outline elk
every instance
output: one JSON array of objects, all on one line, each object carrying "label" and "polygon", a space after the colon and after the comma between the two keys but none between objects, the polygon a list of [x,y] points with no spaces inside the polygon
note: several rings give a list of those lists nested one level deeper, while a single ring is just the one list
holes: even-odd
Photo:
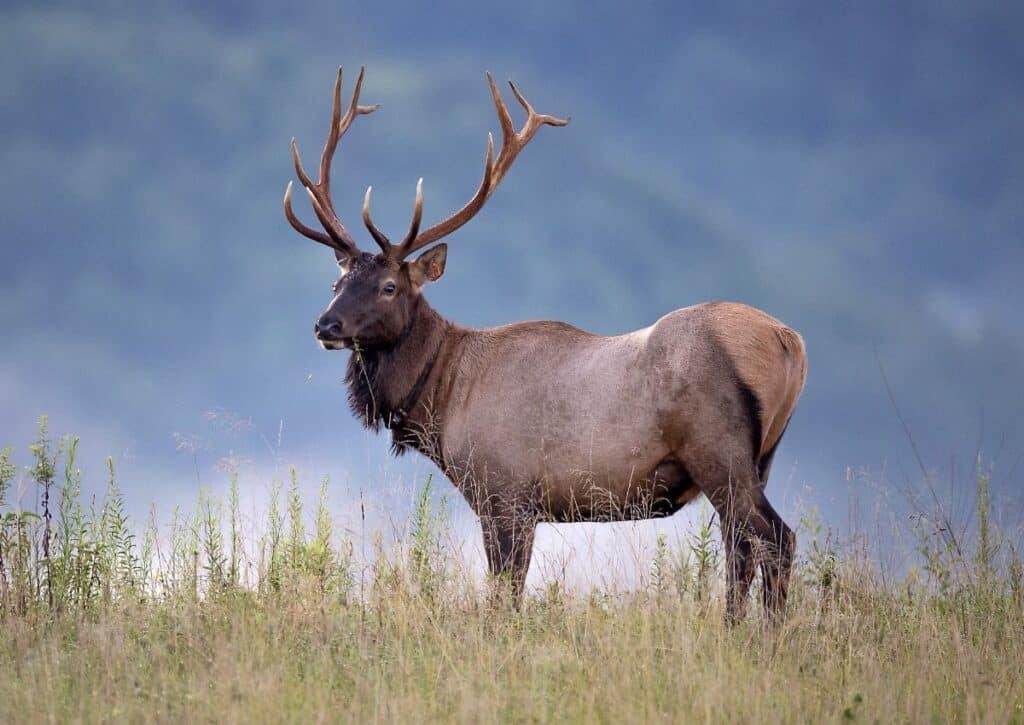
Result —
[{"label": "elk", "polygon": [[390,429],[395,453],[412,448],[429,457],[457,487],[480,520],[488,566],[518,607],[530,561],[535,529],[539,522],[613,521],[668,516],[704,493],[719,516],[726,552],[726,620],[741,620],[756,566],[761,566],[765,615],[775,620],[784,610],[796,536],[764,496],[772,460],[804,386],[807,360],[801,335],[765,313],[740,303],[711,302],[669,312],[647,328],[616,336],[599,336],[555,320],[519,322],[488,329],[469,329],[444,319],[425,299],[422,288],[440,278],[446,266],[447,244],[436,244],[414,258],[409,256],[461,228],[486,204],[517,157],[542,126],[565,126],[569,121],[537,113],[511,80],[511,90],[526,113],[526,123],[517,130],[490,73],[486,75],[503,136],[497,157],[489,134],[482,181],[469,202],[449,217],[422,231],[422,178],[417,185],[411,225],[401,242],[394,243],[372,222],[369,187],[363,201],[362,220],[381,252],[362,252],[334,210],[330,189],[331,161],[339,141],[356,118],[380,108],[358,104],[365,70],[361,68],[349,106],[341,115],[341,68],[334,85],[331,121],[315,183],[305,170],[293,138],[293,165],[324,231],[308,227],[293,213],[290,182],[284,196],[285,217],[299,233],[333,249],[341,271],[329,304],[314,326],[315,337],[325,350],[350,349],[346,379],[352,411],[371,430]]}]

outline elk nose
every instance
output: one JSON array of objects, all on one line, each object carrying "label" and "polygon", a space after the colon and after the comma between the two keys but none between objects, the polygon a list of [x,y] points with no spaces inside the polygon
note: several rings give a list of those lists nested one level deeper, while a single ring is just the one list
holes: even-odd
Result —
[{"label": "elk nose", "polygon": [[331,339],[341,338],[342,326],[338,321],[321,318],[314,325],[314,330],[315,334],[318,338]]}]

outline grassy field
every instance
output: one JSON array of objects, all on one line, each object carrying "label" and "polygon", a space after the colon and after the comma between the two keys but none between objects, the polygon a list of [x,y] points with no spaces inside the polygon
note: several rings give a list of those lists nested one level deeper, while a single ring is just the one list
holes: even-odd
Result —
[{"label": "grassy field", "polygon": [[[50,443],[43,431],[27,466],[17,469],[5,451],[0,466],[0,721],[492,721],[961,722],[1024,722],[1024,608],[1020,559],[1010,541],[988,524],[987,479],[979,472],[977,523],[969,545],[941,526],[920,536],[919,565],[896,584],[884,584],[871,562],[857,546],[836,547],[811,518],[804,523],[789,613],[782,626],[768,628],[753,605],[748,622],[733,628],[723,626],[719,547],[711,522],[704,522],[681,547],[659,540],[640,589],[622,592],[571,592],[554,584],[531,594],[521,613],[492,605],[488,592],[445,545],[445,523],[423,490],[404,541],[393,547],[377,543],[368,559],[357,562],[356,546],[336,530],[323,499],[305,508],[293,481],[274,490],[260,535],[242,535],[236,484],[222,500],[204,494],[188,515],[176,511],[167,527],[134,528],[127,520],[112,468],[106,501],[83,506],[73,440]],[[11,482],[20,476],[36,489],[37,508],[29,513],[11,504]]]}]

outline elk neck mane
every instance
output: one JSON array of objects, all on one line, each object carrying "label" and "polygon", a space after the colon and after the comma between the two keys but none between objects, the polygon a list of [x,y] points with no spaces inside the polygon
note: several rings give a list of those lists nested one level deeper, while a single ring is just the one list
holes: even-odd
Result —
[{"label": "elk neck mane", "polygon": [[351,410],[367,429],[377,432],[382,425],[392,431],[392,446],[395,454],[401,454],[410,446],[419,447],[423,444],[424,424],[415,420],[423,416],[415,414],[428,391],[427,385],[441,355],[445,340],[452,325],[433,309],[420,294],[417,299],[408,323],[397,343],[391,348],[354,350],[350,355],[345,378]]}]

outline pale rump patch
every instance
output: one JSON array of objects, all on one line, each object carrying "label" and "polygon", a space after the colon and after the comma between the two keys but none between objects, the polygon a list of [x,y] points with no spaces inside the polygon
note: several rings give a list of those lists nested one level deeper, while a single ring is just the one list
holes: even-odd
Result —
[{"label": "pale rump patch", "polygon": [[708,312],[717,338],[734,364],[740,378],[755,394],[761,406],[761,421],[762,438],[759,457],[768,453],[779,440],[802,392],[806,378],[806,355],[803,340],[799,334],[768,314],[743,304],[729,303],[710,306]]}]

